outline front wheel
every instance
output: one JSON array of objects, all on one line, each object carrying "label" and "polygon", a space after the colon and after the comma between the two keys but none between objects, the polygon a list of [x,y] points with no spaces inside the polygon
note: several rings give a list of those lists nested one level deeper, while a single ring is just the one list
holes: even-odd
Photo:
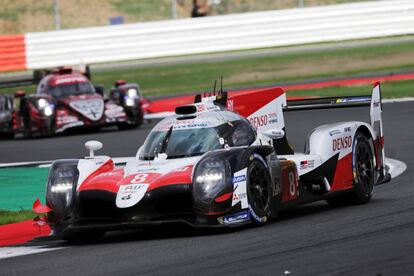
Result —
[{"label": "front wheel", "polygon": [[33,136],[32,129],[31,130],[32,123],[30,118],[26,118],[28,119],[24,120],[23,133],[24,138],[31,138]]},{"label": "front wheel", "polygon": [[251,219],[254,223],[258,225],[262,225],[266,223],[270,219],[271,213],[271,205],[272,189],[271,180],[269,172],[267,167],[263,160],[260,160],[260,158],[255,158],[248,167],[247,174],[247,195],[249,204],[249,208]]}]

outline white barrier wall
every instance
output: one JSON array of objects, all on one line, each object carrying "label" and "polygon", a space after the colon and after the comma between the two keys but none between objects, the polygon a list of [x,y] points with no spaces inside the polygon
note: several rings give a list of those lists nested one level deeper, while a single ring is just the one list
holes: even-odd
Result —
[{"label": "white barrier wall", "polygon": [[270,47],[322,42],[410,34],[414,34],[414,0],[389,0],[293,9],[248,13],[231,15],[152,22],[35,33],[29,33],[25,34],[27,68],[32,69],[68,65],[97,63],[170,56]]}]

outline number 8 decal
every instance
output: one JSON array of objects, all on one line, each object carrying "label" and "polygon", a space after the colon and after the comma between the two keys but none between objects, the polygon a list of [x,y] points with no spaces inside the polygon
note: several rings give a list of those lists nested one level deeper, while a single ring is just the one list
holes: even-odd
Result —
[{"label": "number 8 decal", "polygon": [[132,184],[136,184],[141,183],[146,181],[148,174],[138,174],[136,175],[135,175],[133,179],[130,181]]},{"label": "number 8 decal", "polygon": [[295,176],[293,171],[290,171],[288,176],[289,182],[289,191],[291,196],[295,196],[296,192],[296,189]]}]

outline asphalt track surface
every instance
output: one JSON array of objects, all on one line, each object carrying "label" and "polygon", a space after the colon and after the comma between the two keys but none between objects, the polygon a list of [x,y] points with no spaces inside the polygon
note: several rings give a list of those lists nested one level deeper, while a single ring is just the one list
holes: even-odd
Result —
[{"label": "asphalt track surface", "polygon": [[[31,242],[35,245],[61,246],[68,247],[58,250],[0,260],[0,275],[7,275],[86,275],[195,275],[260,275],[414,275],[414,189],[412,181],[414,175],[413,146],[414,136],[413,132],[414,102],[384,104],[384,120],[386,156],[406,162],[408,168],[402,175],[385,185],[377,186],[372,201],[365,205],[332,208],[323,202],[303,206],[280,214],[279,218],[264,227],[245,227],[228,231],[202,231],[179,227],[160,228],[124,233],[110,233],[99,243],[72,245],[54,241]],[[81,134],[34,140],[23,139],[0,141],[1,162],[50,159],[58,157],[69,157],[86,155],[80,144],[89,139],[98,139],[104,142],[102,153],[118,156],[127,156],[135,153],[152,125],[146,125],[136,130],[118,132],[107,130],[94,134]],[[368,120],[369,112],[368,108],[304,111],[286,113],[287,134],[297,151],[302,149],[306,135],[313,127],[325,123],[347,120]]]}]

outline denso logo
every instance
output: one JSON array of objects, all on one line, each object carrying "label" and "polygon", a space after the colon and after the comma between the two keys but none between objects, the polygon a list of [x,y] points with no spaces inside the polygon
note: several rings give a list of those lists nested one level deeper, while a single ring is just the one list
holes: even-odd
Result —
[{"label": "denso logo", "polygon": [[352,138],[351,136],[347,136],[347,137],[338,138],[333,140],[333,151],[341,150],[343,149],[350,148],[352,145]]},{"label": "denso logo", "polygon": [[261,115],[263,116],[259,116],[253,117],[249,119],[250,123],[256,127],[259,127],[264,126],[268,124],[268,116],[266,115]]}]

